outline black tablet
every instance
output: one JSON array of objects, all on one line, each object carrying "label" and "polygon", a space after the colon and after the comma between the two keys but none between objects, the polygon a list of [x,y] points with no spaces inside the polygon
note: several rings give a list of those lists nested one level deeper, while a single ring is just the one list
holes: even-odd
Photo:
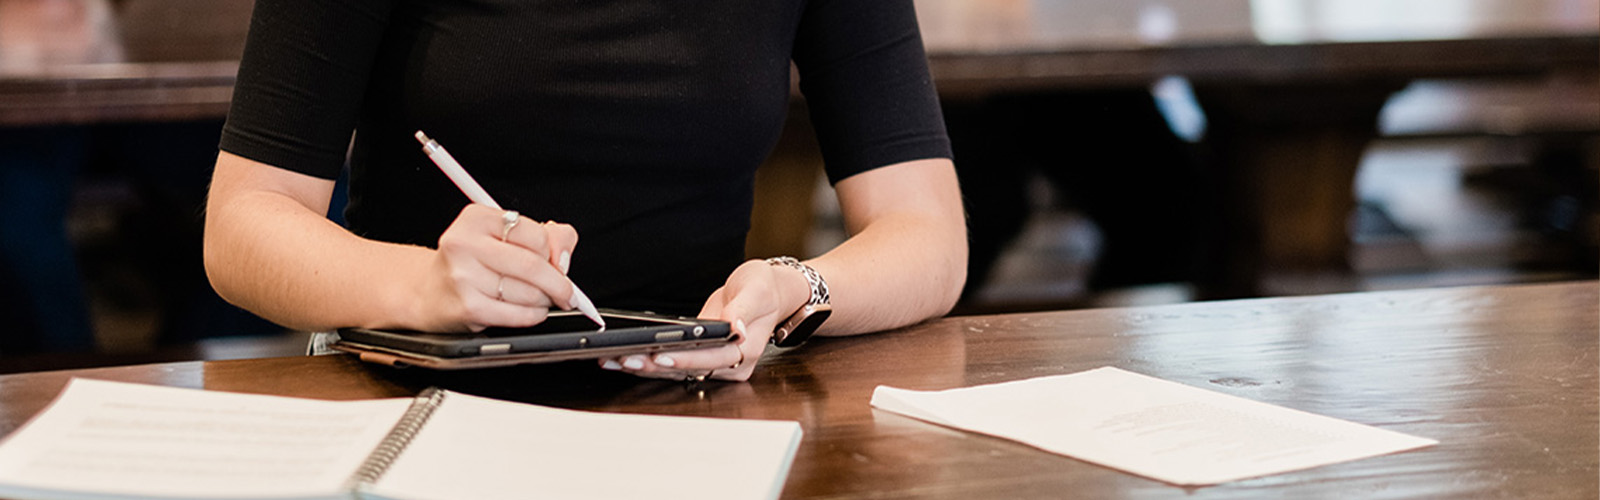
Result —
[{"label": "black tablet", "polygon": [[525,328],[489,328],[477,333],[461,334],[444,334],[399,330],[385,330],[354,328],[339,330],[339,340],[331,346],[339,350],[358,354],[366,361],[401,366],[416,366],[440,369],[473,368],[603,357],[717,346],[735,340],[727,322],[601,308],[607,326],[604,330],[577,311],[555,311],[541,324]]}]

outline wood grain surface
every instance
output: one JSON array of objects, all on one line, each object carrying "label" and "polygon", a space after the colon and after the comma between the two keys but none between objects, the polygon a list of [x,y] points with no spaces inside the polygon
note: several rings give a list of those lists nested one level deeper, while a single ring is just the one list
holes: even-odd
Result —
[{"label": "wood grain surface", "polygon": [[[1600,468],[1599,283],[1591,281],[1541,285],[1455,288],[1197,303],[1166,306],[948,318],[891,332],[859,337],[819,339],[790,352],[768,352],[750,383],[710,383],[700,386],[638,379],[579,363],[459,373],[439,373],[364,365],[343,355],[149,365],[0,376],[0,433],[9,433],[48,403],[71,376],[334,400],[405,396],[431,385],[487,396],[560,407],[616,412],[797,420],[806,434],[784,492],[784,498],[1596,498]],[[915,389],[943,389],[1077,372],[1110,365],[1198,387],[1434,439],[1442,443],[1432,448],[1198,489],[1179,488],[993,438],[959,432],[869,408],[870,393],[878,384]]]}]

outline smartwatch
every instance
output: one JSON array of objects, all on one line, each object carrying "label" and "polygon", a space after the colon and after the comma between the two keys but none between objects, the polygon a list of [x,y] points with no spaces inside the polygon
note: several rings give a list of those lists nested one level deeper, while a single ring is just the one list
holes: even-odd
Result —
[{"label": "smartwatch", "polygon": [[797,311],[779,324],[774,330],[771,339],[772,343],[779,347],[795,347],[801,345],[815,333],[817,329],[831,314],[828,287],[822,276],[809,266],[792,257],[782,256],[770,258],[764,261],[770,265],[791,267],[800,271],[807,281],[811,292],[808,302]]}]

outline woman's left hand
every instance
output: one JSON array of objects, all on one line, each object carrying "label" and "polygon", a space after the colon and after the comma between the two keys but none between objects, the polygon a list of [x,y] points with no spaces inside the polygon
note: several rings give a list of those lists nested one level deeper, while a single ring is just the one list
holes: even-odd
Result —
[{"label": "woman's left hand", "polygon": [[645,377],[671,379],[690,379],[704,377],[732,381],[744,381],[750,377],[777,324],[804,305],[809,296],[809,286],[799,272],[786,266],[772,266],[761,260],[752,260],[744,263],[731,274],[724,286],[712,293],[698,317],[729,322],[738,340],[722,347],[600,359],[601,368],[622,371]]}]

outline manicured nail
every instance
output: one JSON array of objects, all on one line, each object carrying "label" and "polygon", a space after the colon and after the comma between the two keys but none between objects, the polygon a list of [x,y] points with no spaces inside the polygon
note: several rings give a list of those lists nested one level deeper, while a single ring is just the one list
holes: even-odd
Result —
[{"label": "manicured nail", "polygon": [[746,328],[744,322],[740,319],[736,319],[733,324],[732,329],[733,333],[741,335],[745,334]]},{"label": "manicured nail", "polygon": [[638,356],[630,356],[623,362],[623,366],[629,369],[637,370],[644,368],[644,362],[642,358]]},{"label": "manicured nail", "polygon": [[666,367],[673,367],[677,364],[674,359],[668,356],[664,355],[658,355],[654,358],[654,362],[659,365]]},{"label": "manicured nail", "polygon": [[601,365],[603,369],[610,370],[620,370],[624,367],[616,361],[608,359],[604,361]]},{"label": "manicured nail", "polygon": [[563,251],[558,258],[558,268],[563,274],[567,274],[571,263],[571,253],[568,251]]}]

